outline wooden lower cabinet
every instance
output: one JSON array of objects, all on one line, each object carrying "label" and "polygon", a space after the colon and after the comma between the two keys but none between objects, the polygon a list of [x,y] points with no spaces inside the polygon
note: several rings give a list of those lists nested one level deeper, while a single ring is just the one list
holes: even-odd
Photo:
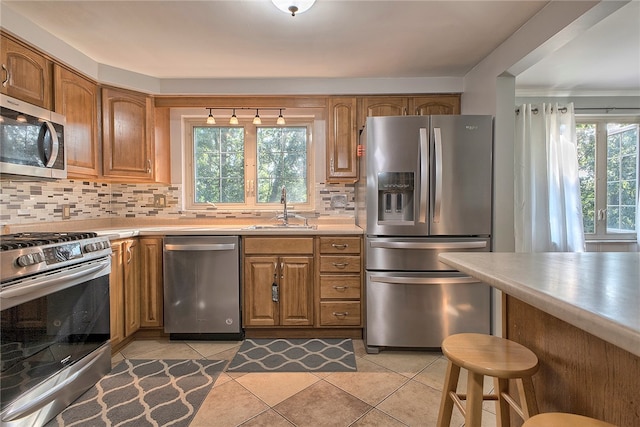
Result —
[{"label": "wooden lower cabinet", "polygon": [[323,236],[319,238],[319,296],[320,302],[319,325],[323,327],[362,327],[362,309],[361,305],[362,291],[362,278],[361,237]]},{"label": "wooden lower cabinet", "polygon": [[271,327],[314,326],[314,302],[313,238],[253,238],[249,237],[244,239],[243,315],[243,327]]},{"label": "wooden lower cabinet", "polygon": [[125,239],[111,242],[112,252],[112,260],[110,278],[110,289],[111,345],[116,346],[134,334],[140,327],[140,301],[138,239]]},{"label": "wooden lower cabinet", "polygon": [[362,337],[362,259],[361,254],[362,236],[269,237],[249,237],[243,238],[243,326],[248,337],[287,337],[291,338],[314,337]]},{"label": "wooden lower cabinet", "polygon": [[275,256],[271,257],[245,257],[245,286],[244,290],[245,326],[309,326],[313,324],[313,258],[309,256],[290,256],[282,257]]},{"label": "wooden lower cabinet", "polygon": [[163,326],[163,241],[162,237],[145,237],[139,239],[140,253],[141,263],[140,268],[140,328],[159,328]]}]

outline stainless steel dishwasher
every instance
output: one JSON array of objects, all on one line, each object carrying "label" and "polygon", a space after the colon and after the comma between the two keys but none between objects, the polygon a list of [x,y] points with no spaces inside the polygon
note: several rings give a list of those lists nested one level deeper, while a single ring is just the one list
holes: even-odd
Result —
[{"label": "stainless steel dishwasher", "polygon": [[164,238],[163,258],[164,262],[164,331],[170,334],[170,339],[243,339],[240,317],[240,287],[239,236],[169,236]]}]

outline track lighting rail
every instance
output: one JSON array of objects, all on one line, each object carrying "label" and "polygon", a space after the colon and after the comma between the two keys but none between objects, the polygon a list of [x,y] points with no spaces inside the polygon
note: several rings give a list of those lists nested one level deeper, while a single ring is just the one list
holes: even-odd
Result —
[{"label": "track lighting rail", "polygon": [[229,124],[233,125],[237,125],[239,123],[236,114],[236,110],[256,110],[256,114],[253,120],[253,124],[263,124],[259,114],[259,110],[268,111],[280,111],[276,121],[276,125],[285,125],[286,123],[282,113],[287,108],[266,108],[244,107],[206,107],[205,109],[209,111],[209,114],[207,118],[207,124],[216,124],[215,118],[212,112],[214,110],[226,110],[224,111],[232,110],[232,116],[230,117]]}]

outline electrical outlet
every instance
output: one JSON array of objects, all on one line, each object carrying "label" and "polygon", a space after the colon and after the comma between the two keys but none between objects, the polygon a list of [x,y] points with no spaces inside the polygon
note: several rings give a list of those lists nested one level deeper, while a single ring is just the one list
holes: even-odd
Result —
[{"label": "electrical outlet", "polygon": [[331,207],[335,209],[336,208],[346,208],[347,204],[347,198],[346,194],[333,194],[335,195],[331,195]]},{"label": "electrical outlet", "polygon": [[62,219],[70,219],[70,205],[66,204],[64,205],[62,205]]},{"label": "electrical outlet", "polygon": [[154,197],[154,207],[161,208],[167,207],[166,206],[166,196],[162,194],[155,194]]}]

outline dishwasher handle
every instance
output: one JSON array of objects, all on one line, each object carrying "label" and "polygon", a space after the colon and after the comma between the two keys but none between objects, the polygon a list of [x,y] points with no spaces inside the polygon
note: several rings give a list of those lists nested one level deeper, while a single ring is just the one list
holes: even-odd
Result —
[{"label": "dishwasher handle", "polygon": [[164,247],[165,251],[222,251],[235,250],[237,244],[233,243],[226,243],[222,244],[165,244]]}]

